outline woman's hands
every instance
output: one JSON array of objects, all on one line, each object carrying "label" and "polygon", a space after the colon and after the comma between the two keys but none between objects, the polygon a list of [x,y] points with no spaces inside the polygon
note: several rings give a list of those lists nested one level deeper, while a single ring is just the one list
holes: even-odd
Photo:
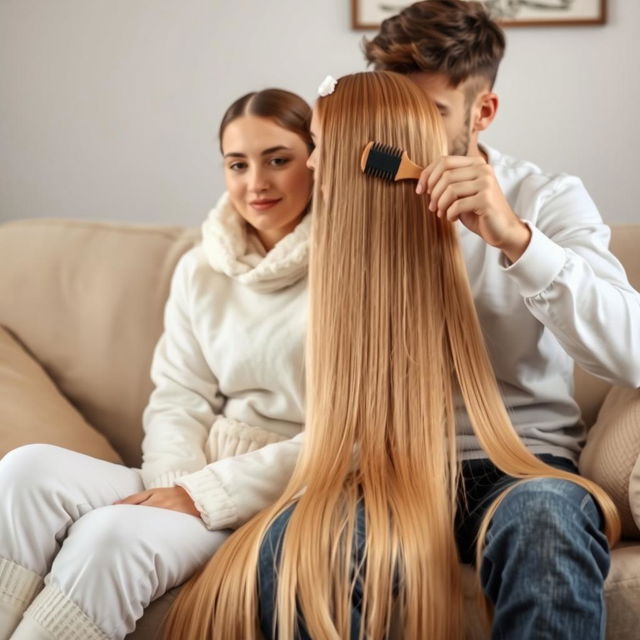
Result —
[{"label": "woman's hands", "polygon": [[158,507],[185,513],[200,518],[200,513],[195,506],[194,502],[185,489],[179,486],[165,488],[156,488],[133,494],[125,498],[114,503],[115,504],[127,504]]},{"label": "woman's hands", "polygon": [[497,181],[492,168],[482,157],[460,156],[445,156],[435,161],[422,172],[416,190],[418,194],[426,192],[430,197],[430,208],[435,214],[452,222],[459,219],[467,228],[481,237],[487,244],[501,249],[512,262],[516,261],[527,248],[531,235],[530,229],[512,210]]}]

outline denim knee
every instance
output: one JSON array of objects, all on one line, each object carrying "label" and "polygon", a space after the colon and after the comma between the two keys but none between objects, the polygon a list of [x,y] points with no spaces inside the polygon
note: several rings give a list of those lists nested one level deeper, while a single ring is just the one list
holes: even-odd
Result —
[{"label": "denim knee", "polygon": [[592,495],[582,487],[568,480],[556,478],[541,478],[518,482],[503,499],[492,520],[491,528],[499,527],[513,521],[517,522],[521,536],[539,536],[542,530],[565,530],[574,527],[579,521],[581,526],[589,526],[600,530],[602,526],[602,518],[598,507]]},{"label": "denim knee", "polygon": [[568,480],[553,478],[539,478],[518,483],[506,494],[495,513],[487,533],[481,569],[481,580],[484,591],[495,607],[493,638],[534,638],[583,639],[603,638],[605,621],[603,588],[610,561],[607,539],[601,530],[602,518],[594,498],[583,488]]},{"label": "denim knee", "polygon": [[505,497],[495,513],[488,531],[483,555],[482,580],[486,589],[492,591],[499,585],[494,581],[503,579],[509,573],[512,579],[523,580],[522,572],[526,566],[526,573],[530,579],[565,571],[575,571],[575,560],[580,557],[581,571],[599,583],[603,582],[609,570],[610,559],[607,539],[601,529],[603,520],[594,498],[583,488],[568,480],[552,478],[541,478],[518,483]]}]

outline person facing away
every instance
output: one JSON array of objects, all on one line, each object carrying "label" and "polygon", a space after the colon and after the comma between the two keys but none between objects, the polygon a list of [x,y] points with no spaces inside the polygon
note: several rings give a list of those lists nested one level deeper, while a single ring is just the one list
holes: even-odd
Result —
[{"label": "person facing away", "polygon": [[[310,126],[316,146],[307,163],[316,172],[311,238],[305,436],[300,457],[282,496],[233,533],[207,564],[182,590],[168,618],[164,637],[227,639],[386,638],[394,608],[398,609],[402,638],[462,640],[465,630],[459,558],[473,549],[476,536],[481,572],[489,597],[503,574],[523,573],[528,583],[514,584],[508,616],[535,597],[546,614],[549,601],[539,593],[553,579],[604,581],[608,565],[608,544],[618,541],[620,525],[615,506],[603,490],[577,474],[572,460],[551,454],[532,454],[510,421],[485,346],[454,224],[428,210],[429,199],[415,192],[415,184],[368,178],[359,167],[366,143],[376,141],[406,150],[415,163],[431,165],[446,151],[446,138],[435,105],[406,76],[375,70],[324,83]],[[473,436],[486,458],[467,460],[464,440],[457,434],[455,395],[468,414]],[[589,634],[601,593],[591,587],[584,594],[585,611],[574,615],[573,631]],[[552,590],[552,598],[571,604],[571,588]],[[520,622],[520,631],[539,632],[535,615]]]},{"label": "person facing away", "polygon": [[[144,414],[143,466],[139,471],[52,446],[33,444],[8,452],[0,462],[0,634],[1,640],[119,640],[132,632],[146,605],[185,580],[219,547],[237,521],[278,496],[283,470],[274,465],[270,447],[279,444],[279,460],[297,456],[296,440],[303,423],[303,350],[306,321],[307,273],[312,175],[306,164],[312,145],[309,133],[311,109],[300,97],[275,88],[245,95],[229,107],[219,129],[227,191],[203,225],[203,242],[185,254],[177,263],[165,312],[164,332],[155,350],[151,372],[155,387]],[[279,481],[270,483],[253,473],[262,467]]]}]

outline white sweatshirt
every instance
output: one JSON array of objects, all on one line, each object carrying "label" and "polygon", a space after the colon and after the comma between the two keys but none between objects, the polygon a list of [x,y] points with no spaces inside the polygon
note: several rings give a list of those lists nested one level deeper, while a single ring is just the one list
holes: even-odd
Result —
[{"label": "white sweatshirt", "polygon": [[[622,266],[608,250],[610,230],[603,222],[596,207],[579,179],[565,174],[555,175],[544,174],[536,165],[511,158],[483,146],[500,185],[512,209],[532,230],[531,242],[523,254],[513,265],[498,249],[489,246],[478,236],[459,223],[458,228],[475,304],[499,385],[513,424],[526,445],[535,453],[550,453],[576,460],[585,435],[579,409],[573,398],[573,360],[585,370],[614,384],[640,387],[640,295],[629,284]],[[472,433],[466,413],[460,410],[457,417],[460,447],[464,459],[487,457]]]},{"label": "white sweatshirt", "polygon": [[[516,160],[485,147],[490,163],[512,209],[533,229],[530,244],[517,262],[510,264],[504,255],[458,223],[461,243],[469,273],[472,291],[492,362],[513,424],[527,446],[535,453],[550,453],[576,460],[585,432],[573,394],[573,360],[592,373],[613,383],[640,388],[640,295],[630,287],[621,264],[608,252],[609,231],[579,179],[569,176],[543,174],[535,165]],[[197,248],[179,264],[167,310],[165,334],[158,347],[153,366],[156,388],[146,413],[143,475],[148,486],[165,486],[178,483],[189,491],[209,528],[238,527],[280,495],[294,467],[302,438],[304,303],[295,309],[303,315],[274,314],[274,324],[262,325],[267,295],[257,299],[237,292],[239,281],[222,285],[223,274],[209,274]],[[262,443],[270,432],[275,439],[300,434],[292,439],[273,443],[257,450],[216,461],[206,439],[217,432],[217,424],[230,418],[262,428]],[[460,448],[463,459],[487,457],[472,433],[466,413],[459,406],[457,416]],[[254,359],[236,359],[225,338],[231,338],[237,320],[250,327]],[[262,351],[284,334],[288,335],[287,348],[300,351],[291,360],[276,369]],[[279,414],[246,408],[262,406],[264,384],[268,379],[274,405],[279,384],[290,391],[279,396]],[[217,317],[220,301],[225,302],[225,323],[219,326],[207,316]],[[189,335],[188,322],[210,329]],[[236,390],[236,395],[225,403],[220,393]],[[296,285],[302,303],[306,278]],[[207,294],[204,282],[216,282],[215,292]],[[247,261],[237,247],[234,254],[237,262]],[[259,386],[255,384],[256,371],[262,367]],[[208,244],[211,258],[219,246]],[[203,372],[207,365],[213,373],[207,378]],[[240,387],[229,387],[228,376]],[[297,379],[297,399],[292,379]]]}]

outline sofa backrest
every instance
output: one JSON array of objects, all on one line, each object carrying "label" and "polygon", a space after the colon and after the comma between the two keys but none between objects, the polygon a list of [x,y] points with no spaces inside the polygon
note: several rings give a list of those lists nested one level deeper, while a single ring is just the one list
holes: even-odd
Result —
[{"label": "sofa backrest", "polygon": [[[164,306],[169,290],[171,275],[180,256],[198,241],[198,230],[179,227],[151,226],[41,219],[0,224],[0,324],[8,328],[43,366],[59,389],[80,411],[89,422],[106,436],[128,465],[139,466],[142,434],[141,415],[152,388],[149,372],[154,347],[162,331]],[[640,224],[613,227],[612,249],[622,262],[633,285],[640,289],[640,228]],[[576,371],[576,396],[588,424],[592,423],[609,385],[581,371]]]},{"label": "sofa backrest", "polygon": [[10,222],[0,226],[0,324],[8,328],[42,365],[60,390],[96,429],[106,436],[128,465],[139,466],[142,434],[141,415],[152,388],[149,373],[153,349],[162,331],[164,306],[169,290],[171,276],[179,257],[197,241],[197,232],[180,227],[153,227],[65,220],[40,219]]}]

